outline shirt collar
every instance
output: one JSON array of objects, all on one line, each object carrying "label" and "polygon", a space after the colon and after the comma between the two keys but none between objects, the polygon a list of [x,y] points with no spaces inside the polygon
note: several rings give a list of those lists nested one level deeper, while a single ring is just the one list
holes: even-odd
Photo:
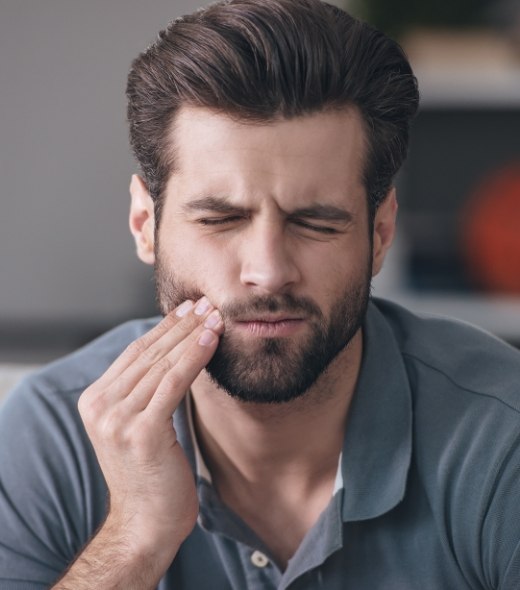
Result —
[{"label": "shirt collar", "polygon": [[[334,494],[344,487],[343,521],[356,521],[377,517],[395,507],[404,497],[412,449],[412,418],[411,393],[403,360],[396,340],[389,325],[375,304],[371,301],[364,324],[363,359],[355,394],[350,406],[343,448],[334,488]],[[211,475],[205,464],[196,439],[191,408],[192,402],[188,394],[173,417],[179,441],[185,451],[199,482],[204,480],[211,483]]]},{"label": "shirt collar", "polygon": [[186,398],[186,415],[189,434],[193,449],[194,469],[197,479],[201,478],[205,480],[209,483],[213,483],[210,472],[205,463],[197,441],[193,418],[193,400],[189,391]]},{"label": "shirt collar", "polygon": [[[183,421],[187,426],[186,430],[189,440],[189,459],[196,477],[198,481],[204,480],[208,483],[212,483],[211,473],[207,467],[199,447],[196,435],[193,418],[193,401],[189,391],[185,399],[184,407],[182,411],[184,415]],[[333,494],[334,495],[343,488],[342,458],[342,454],[340,453],[334,485]],[[181,442],[184,449],[185,445]]]},{"label": "shirt collar", "polygon": [[371,301],[364,324],[363,359],[360,374],[353,399],[350,406],[342,454],[342,470],[344,486],[343,521],[358,521],[377,517],[395,507],[404,497],[412,449],[412,415],[411,392],[404,363],[396,340],[389,325],[375,303]]}]

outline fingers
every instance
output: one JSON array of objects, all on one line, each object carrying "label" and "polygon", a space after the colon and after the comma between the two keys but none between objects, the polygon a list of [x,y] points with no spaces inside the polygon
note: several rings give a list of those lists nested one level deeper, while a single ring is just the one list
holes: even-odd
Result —
[{"label": "fingers", "polygon": [[[185,302],[170,314],[152,330],[129,346],[100,379],[84,392],[80,399],[80,411],[83,415],[86,411],[90,417],[89,422],[105,416],[107,411],[119,405],[118,414],[127,415],[144,410],[156,393],[158,399],[166,398],[165,407],[175,409],[193,381],[210,359],[216,349],[219,334],[223,332],[223,324],[219,314],[204,296],[195,306],[192,302]],[[185,370],[185,375],[179,375],[179,370]],[[180,362],[185,354],[187,358]]]},{"label": "fingers", "polygon": [[113,363],[104,376],[89,387],[80,398],[78,406],[86,431],[91,441],[110,493],[111,533],[120,531],[127,539],[129,527],[133,530],[132,536],[144,534],[149,540],[151,531],[164,546],[163,538],[184,540],[192,528],[197,515],[197,497],[191,468],[177,440],[172,423],[172,415],[188,389],[215,352],[224,326],[218,312],[204,298],[196,304],[186,302],[169,315],[155,328],[132,345]]},{"label": "fingers", "polygon": [[[214,331],[199,327],[190,337],[182,354],[169,355],[168,359],[172,367],[164,375],[149,400],[145,411],[158,420],[164,417],[171,417],[193,382],[212,357],[216,349],[220,337]],[[140,401],[145,402],[146,397]]]},{"label": "fingers", "polygon": [[182,341],[151,368],[143,377],[124,401],[127,411],[131,413],[145,410],[150,403],[160,412],[162,411],[166,417],[170,417],[184,396],[195,379],[212,357],[218,344],[220,328],[222,324],[221,319],[219,324],[209,329],[205,327],[205,323],[198,326]]},{"label": "fingers", "polygon": [[[148,338],[148,334],[138,340],[125,351],[124,356],[128,355],[129,363],[112,381],[103,394],[107,397],[107,402],[113,402],[126,398],[149,371],[154,367],[154,373],[162,368],[164,373],[170,368],[164,358],[171,353],[203,323],[207,320],[214,309],[206,298],[202,298],[195,306],[184,304],[163,320],[166,327],[156,332]],[[220,329],[223,327],[216,324],[215,329]],[[170,357],[170,362],[176,359]]]},{"label": "fingers", "polygon": [[[180,320],[176,313],[182,306],[167,315],[151,330],[130,344],[126,349],[112,364],[96,383],[101,387],[106,387],[116,379],[144,352],[170,330]],[[184,306],[187,303],[192,304],[192,301],[183,303]]]}]

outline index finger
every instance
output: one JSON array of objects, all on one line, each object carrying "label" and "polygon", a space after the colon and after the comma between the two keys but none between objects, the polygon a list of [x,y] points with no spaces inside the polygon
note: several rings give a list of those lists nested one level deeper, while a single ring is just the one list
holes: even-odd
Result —
[{"label": "index finger", "polygon": [[210,360],[216,349],[221,335],[202,327],[200,331],[193,333],[188,346],[173,364],[171,369],[164,375],[159,385],[155,390],[144,412],[148,413],[156,419],[170,418],[194,381]]},{"label": "index finger", "polygon": [[178,313],[188,311],[194,306],[192,300],[187,300],[169,313],[152,329],[128,345],[122,354],[117,358],[97,381],[98,385],[102,387],[107,386],[120,376],[140,355],[176,325],[182,318]]}]

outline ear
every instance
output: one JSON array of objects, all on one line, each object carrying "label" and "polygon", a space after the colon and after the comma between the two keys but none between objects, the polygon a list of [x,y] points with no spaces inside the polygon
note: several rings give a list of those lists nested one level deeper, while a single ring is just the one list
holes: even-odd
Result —
[{"label": "ear", "polygon": [[387,252],[391,245],[395,233],[397,209],[396,189],[392,187],[387,194],[384,200],[379,206],[376,212],[374,221],[373,240],[372,276],[376,275],[380,272]]},{"label": "ear", "polygon": [[154,211],[154,204],[147,187],[142,178],[135,173],[131,179],[130,187],[131,203],[129,219],[130,230],[134,238],[138,257],[145,263],[150,265],[154,264],[155,259],[154,250],[155,226]]}]

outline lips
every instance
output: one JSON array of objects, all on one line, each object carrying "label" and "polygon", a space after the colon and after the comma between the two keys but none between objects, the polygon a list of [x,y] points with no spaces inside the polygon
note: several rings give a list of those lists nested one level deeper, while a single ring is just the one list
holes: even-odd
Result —
[{"label": "lips", "polygon": [[277,316],[272,315],[268,316],[257,316],[249,318],[242,318],[233,323],[239,330],[245,330],[254,336],[267,337],[281,337],[293,335],[295,332],[303,327],[305,320],[301,317],[291,317],[279,315]]},{"label": "lips", "polygon": [[234,319],[234,321],[244,323],[254,322],[273,323],[284,321],[303,320],[302,316],[283,314],[277,313],[279,314],[267,314],[242,316]]}]

